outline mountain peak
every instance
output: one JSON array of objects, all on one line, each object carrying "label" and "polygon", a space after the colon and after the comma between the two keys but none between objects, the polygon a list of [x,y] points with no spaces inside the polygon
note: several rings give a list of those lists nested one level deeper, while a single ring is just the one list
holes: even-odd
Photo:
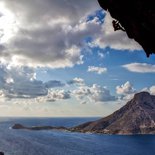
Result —
[{"label": "mountain peak", "polygon": [[135,94],[134,97],[135,98],[148,97],[150,97],[152,95],[148,92],[147,92],[143,91],[145,92],[140,92]]},{"label": "mountain peak", "polygon": [[133,100],[141,102],[149,101],[148,100],[153,97],[152,96],[150,93],[146,92],[138,92],[140,93],[136,93],[134,96]]},{"label": "mountain peak", "polygon": [[74,131],[87,132],[103,133],[112,134],[155,134],[155,96],[151,95],[147,92],[141,92],[136,94],[135,94],[133,99],[130,101],[124,106],[112,114],[106,117],[99,120],[82,124],[71,129]]},{"label": "mountain peak", "polygon": [[139,105],[141,105],[141,107],[146,108],[146,105],[152,107],[154,107],[155,109],[155,96],[150,94],[151,93],[145,92],[142,92],[135,94],[132,100],[127,103],[130,104],[134,106],[136,105],[134,104]]}]

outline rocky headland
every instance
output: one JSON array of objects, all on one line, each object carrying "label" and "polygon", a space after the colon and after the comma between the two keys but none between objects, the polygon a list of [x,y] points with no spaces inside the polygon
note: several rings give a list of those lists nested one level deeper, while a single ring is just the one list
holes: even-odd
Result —
[{"label": "rocky headland", "polygon": [[38,130],[62,130],[74,132],[78,132],[87,133],[87,132],[92,133],[113,134],[155,134],[155,96],[151,95],[147,92],[142,92],[134,95],[133,99],[128,102],[127,103],[127,104],[112,114],[104,118],[100,119],[96,121],[89,122],[73,127],[70,128],[62,127],[43,126],[39,127],[26,127],[20,124],[16,124],[11,128],[15,129],[19,129]]}]

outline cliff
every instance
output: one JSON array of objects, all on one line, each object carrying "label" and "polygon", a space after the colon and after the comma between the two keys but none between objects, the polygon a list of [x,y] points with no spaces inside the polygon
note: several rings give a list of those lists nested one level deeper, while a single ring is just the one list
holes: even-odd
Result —
[{"label": "cliff", "polygon": [[115,21],[114,19],[113,24],[115,30],[122,29],[120,30],[125,30],[129,38],[133,38],[134,39],[142,46],[145,51],[147,56],[149,57],[150,54],[155,53],[155,8],[154,1],[152,0],[104,0],[98,0],[98,1],[100,5],[104,10],[108,10],[113,18],[117,20]]}]

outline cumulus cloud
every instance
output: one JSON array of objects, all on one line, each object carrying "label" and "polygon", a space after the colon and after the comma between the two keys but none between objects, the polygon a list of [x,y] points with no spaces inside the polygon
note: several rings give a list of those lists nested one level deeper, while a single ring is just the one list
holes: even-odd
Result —
[{"label": "cumulus cloud", "polygon": [[153,95],[155,95],[155,86],[151,86],[150,89],[150,93]]},{"label": "cumulus cloud", "polygon": [[84,85],[85,84],[84,79],[76,77],[76,78],[73,79],[67,82],[69,85],[76,84],[80,85]]},{"label": "cumulus cloud", "polygon": [[1,65],[0,68],[0,96],[12,99],[13,98],[36,98],[42,96],[47,96],[50,88],[51,89],[52,89],[56,87],[62,87],[66,85],[60,81],[54,80],[48,81],[44,83],[43,82],[36,79],[36,75],[35,71],[31,68],[25,67],[11,67],[10,69],[10,66]]},{"label": "cumulus cloud", "polygon": [[122,86],[116,86],[116,93],[119,95],[121,95],[121,99],[123,99],[128,100],[132,98],[136,92],[136,91],[133,86],[128,80],[126,83],[121,85]]},{"label": "cumulus cloud", "polygon": [[26,67],[22,68],[9,68],[9,66],[3,66],[3,64],[0,68],[0,74],[1,72],[0,79],[0,89],[2,90],[6,97],[11,98],[33,98],[37,96],[47,95],[47,90],[44,86],[42,81],[40,81],[36,80],[35,75],[35,74],[34,70]]},{"label": "cumulus cloud", "polygon": [[51,90],[47,93],[49,94],[43,97],[38,97],[37,100],[39,102],[55,102],[56,101],[70,99],[71,98],[70,91],[66,91],[62,89],[58,90],[60,89],[55,89],[57,90]]},{"label": "cumulus cloud", "polygon": [[85,97],[90,95],[91,94],[90,89],[90,88],[86,86],[82,86],[77,89],[73,91],[73,95],[78,99],[82,99],[85,98]]},{"label": "cumulus cloud", "polygon": [[148,88],[147,87],[142,89],[142,91],[148,92],[153,95],[155,95],[155,85],[152,86]]},{"label": "cumulus cloud", "polygon": [[103,74],[107,72],[107,68],[102,67],[88,66],[88,72],[94,72],[98,74]]},{"label": "cumulus cloud", "polygon": [[[71,67],[77,64],[81,64],[84,62],[82,60],[83,56],[81,53],[81,49],[84,45],[83,41],[85,37],[89,36],[94,35],[99,32],[100,28],[100,24],[96,20],[92,21],[87,20],[87,16],[95,12],[95,10],[99,9],[98,3],[92,0],[88,2],[80,0],[76,2],[72,0],[65,1],[59,0],[49,1],[51,0],[25,1],[21,1],[17,0],[11,1],[7,0],[4,1],[5,9],[9,10],[9,13],[12,14],[15,24],[10,24],[13,28],[18,29],[14,32],[9,32],[13,34],[10,39],[4,43],[5,48],[0,52],[1,58],[6,61],[11,60],[12,64],[15,65],[22,66],[26,64],[28,66],[35,67],[39,66],[42,67],[46,66],[47,67],[56,68]],[[7,34],[2,34],[3,36]]]},{"label": "cumulus cloud", "polygon": [[[93,0],[85,1],[81,0],[77,1],[70,0],[66,1],[62,0],[52,0],[22,1],[16,0],[12,1],[8,0],[0,1],[2,8],[0,12],[4,16],[0,16],[1,25],[0,28],[2,30],[0,33],[1,44],[0,49],[0,60],[4,63],[9,61],[12,65],[21,66],[40,67],[61,68],[68,67],[72,67],[76,64],[83,64],[83,55],[80,50],[86,46],[98,46],[102,48],[109,47],[116,49],[122,50],[127,49],[131,50],[140,49],[139,45],[138,45],[132,40],[128,39],[126,33],[120,31],[114,32],[111,22],[112,20],[109,14],[106,15],[105,20],[103,24],[98,17],[94,15],[93,19],[88,20],[88,17],[93,14],[95,14],[95,11],[100,9],[98,2]],[[89,45],[84,41],[86,37],[91,37],[92,41]]]},{"label": "cumulus cloud", "polygon": [[94,84],[90,89],[90,90],[92,94],[91,98],[95,101],[97,102],[100,101],[102,102],[107,101],[114,101],[116,98],[110,94],[110,92],[107,88],[99,86],[99,85]]},{"label": "cumulus cloud", "polygon": [[128,64],[121,66],[128,70],[132,72],[143,73],[155,73],[155,65],[144,63],[132,63]]},{"label": "cumulus cloud", "polygon": [[[36,22],[43,22],[38,19],[42,19],[47,22],[47,19],[49,23],[52,22],[58,22],[62,22],[62,23],[67,20],[73,24],[75,24],[82,17],[89,15],[92,11],[95,11],[98,6],[98,4],[92,0],[89,0],[89,3],[84,1],[80,0],[76,2],[72,0],[65,1],[60,0],[56,0],[50,1],[52,0],[47,0],[41,1],[43,0],[31,1],[23,1],[15,0],[13,1],[5,0],[5,5],[12,11],[19,14],[19,17],[21,21],[29,23],[30,22],[32,22],[35,26]],[[27,25],[30,26],[32,25]]]},{"label": "cumulus cloud", "polygon": [[99,86],[100,85],[95,84],[94,83],[92,87],[84,86],[80,87],[76,90],[73,91],[73,95],[78,99],[82,99],[86,98],[90,99],[91,102],[103,102],[112,101],[116,100],[115,96],[113,96],[111,95],[109,90],[107,88]]},{"label": "cumulus cloud", "polygon": [[126,94],[131,94],[135,92],[135,90],[132,85],[128,80],[126,83],[121,85],[122,86],[117,86],[116,89],[116,93],[119,94],[123,95]]}]

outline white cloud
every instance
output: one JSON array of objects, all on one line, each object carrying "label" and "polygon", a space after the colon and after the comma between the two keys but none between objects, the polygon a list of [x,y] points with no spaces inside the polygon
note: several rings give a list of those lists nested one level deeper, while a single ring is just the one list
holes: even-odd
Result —
[{"label": "white cloud", "polygon": [[96,102],[102,101],[100,102],[109,101],[114,101],[116,98],[110,94],[110,92],[107,88],[99,86],[99,85],[94,84],[90,89],[91,95],[92,95],[91,98],[93,100]]},{"label": "white cloud", "polygon": [[101,59],[105,58],[105,54],[101,52],[98,52],[98,55]]},{"label": "white cloud", "polygon": [[125,102],[130,100],[135,96],[133,95],[137,92],[136,89],[135,90],[133,86],[128,80],[126,83],[121,85],[122,86],[116,86],[116,93],[121,96],[118,96],[118,98],[121,102],[122,101],[124,100]]},{"label": "white cloud", "polygon": [[2,65],[1,67],[0,65],[0,89],[3,90],[4,96],[8,98],[34,98],[37,96],[39,96],[46,95],[48,90],[47,89],[44,85],[42,81],[39,81],[35,79],[35,74],[34,70],[26,67],[18,68],[6,66]]},{"label": "white cloud", "polygon": [[155,95],[155,86],[151,86],[150,89],[150,93],[153,95]]},{"label": "white cloud", "polygon": [[[4,1],[5,6],[0,12],[4,13],[4,9],[9,11],[14,17],[14,21],[15,25],[10,25],[14,28],[18,29],[12,36],[10,39],[5,42],[2,46],[4,46],[0,52],[0,60],[4,62],[10,61],[14,65],[18,66],[43,67],[59,68],[70,67],[74,66],[76,64],[83,64],[81,49],[85,46],[83,41],[86,36],[93,36],[99,33],[101,25],[97,21],[97,19],[92,21],[87,21],[87,16],[95,12],[99,7],[98,3],[92,0],[88,2],[80,0],[76,2],[72,0],[65,1],[59,0],[55,0],[51,1],[49,0],[25,1],[13,0],[15,1],[6,0]],[[5,28],[2,24],[2,30]],[[7,35],[3,33],[1,36]]]},{"label": "white cloud", "polygon": [[102,67],[88,66],[88,72],[94,72],[98,74],[103,74],[107,72],[107,68]]},{"label": "white cloud", "polygon": [[150,94],[155,95],[155,85],[152,86],[148,88],[147,87],[142,89],[141,91],[149,92]]},{"label": "white cloud", "polygon": [[120,86],[117,86],[116,89],[116,93],[120,95],[126,95],[135,93],[135,90],[132,85],[128,80],[126,83]]},{"label": "white cloud", "polygon": [[70,93],[69,91],[66,91],[62,89],[58,90],[60,89],[55,89],[57,90],[50,90],[48,93],[48,95],[42,97],[38,97],[37,100],[39,102],[43,102],[41,103],[46,102],[55,102],[56,101],[70,99],[71,98]]},{"label": "white cloud", "polygon": [[77,89],[73,91],[73,95],[78,99],[82,99],[90,95],[91,94],[90,89],[88,86],[82,86]]},{"label": "white cloud", "polygon": [[112,101],[116,100],[115,96],[113,96],[111,95],[109,90],[107,88],[99,86],[100,85],[95,84],[94,83],[92,87],[84,86],[82,86],[77,89],[73,91],[73,94],[76,98],[81,100],[86,98],[90,100],[92,102],[103,102]]},{"label": "white cloud", "polygon": [[49,89],[51,89],[57,87],[62,87],[66,85],[60,81],[54,80],[49,81],[45,82],[45,83],[36,79],[36,74],[34,70],[34,69],[26,67],[13,67],[2,65],[0,67],[0,95],[1,97],[10,99],[15,98],[34,98],[42,96],[47,96],[48,94]]},{"label": "white cloud", "polygon": [[[81,53],[81,49],[88,46],[84,41],[85,38],[89,36],[92,37],[93,41],[89,46],[99,46],[102,48],[109,47],[120,50],[129,49],[129,50],[140,49],[139,45],[138,45],[132,40],[128,39],[126,33],[120,31],[114,32],[111,22],[110,16],[107,12],[107,14],[103,25],[97,17],[89,21],[88,16],[92,14],[100,8],[97,2],[93,0],[85,1],[80,0],[76,2],[72,0],[65,1],[59,0],[51,0],[23,1],[15,0],[13,1],[7,0],[0,2],[5,5],[0,5],[0,13],[5,15],[6,19],[11,16],[13,17],[11,24],[6,24],[9,25],[9,30],[5,31],[6,27],[2,22],[1,26],[1,30],[0,38],[10,36],[2,43],[1,41],[0,52],[0,60],[4,63],[9,62],[15,66],[44,67],[57,68],[72,67],[76,64],[83,64],[83,56]],[[9,13],[5,13],[7,9]],[[0,16],[0,20],[1,18],[4,16]]]},{"label": "white cloud", "polygon": [[128,64],[121,66],[128,70],[132,72],[143,73],[155,73],[155,65],[144,63],[132,63]]}]

